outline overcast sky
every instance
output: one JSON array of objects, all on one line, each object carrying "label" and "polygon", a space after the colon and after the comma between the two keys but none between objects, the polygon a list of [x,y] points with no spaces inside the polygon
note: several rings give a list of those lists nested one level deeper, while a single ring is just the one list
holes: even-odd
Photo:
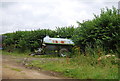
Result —
[{"label": "overcast sky", "polygon": [[59,26],[60,27],[68,26],[73,25],[77,26],[77,25],[76,21],[83,22],[81,21],[86,20],[94,18],[93,13],[96,14],[100,14],[100,9],[105,7],[112,8],[112,6],[118,8],[118,1],[120,0],[90,0],[92,1],[86,0],[41,0],[37,1],[35,0],[23,1],[8,1],[10,2],[3,0],[0,3],[0,15],[2,19],[0,21],[1,22],[0,25],[1,31],[0,29],[0,34],[16,31],[21,30],[23,31],[24,30],[49,29],[55,30],[54,29]]}]

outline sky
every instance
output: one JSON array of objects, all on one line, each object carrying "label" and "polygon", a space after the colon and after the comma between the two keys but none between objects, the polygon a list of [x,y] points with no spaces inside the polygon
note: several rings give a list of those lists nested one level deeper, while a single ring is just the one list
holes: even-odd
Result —
[{"label": "sky", "polygon": [[105,8],[105,7],[112,8],[112,6],[118,8],[118,2],[119,0],[82,0],[23,0],[25,1],[21,0],[1,0],[0,3],[0,34],[8,33],[18,31],[23,31],[28,30],[26,31],[41,29],[48,29],[55,30],[57,26],[58,27],[64,27],[74,25],[76,28],[77,26],[77,21],[82,22],[88,20],[90,20],[94,18],[93,13],[97,15],[101,14],[100,13],[100,9]]}]

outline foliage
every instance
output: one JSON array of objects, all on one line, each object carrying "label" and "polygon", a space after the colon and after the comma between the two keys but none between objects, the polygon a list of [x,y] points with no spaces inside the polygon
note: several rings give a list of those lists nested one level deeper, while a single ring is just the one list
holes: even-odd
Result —
[{"label": "foliage", "polygon": [[71,38],[73,36],[75,28],[73,27],[75,26],[72,26],[68,27],[63,27],[61,28],[57,27],[56,31],[59,37],[62,38]]},{"label": "foliage", "polygon": [[[51,37],[55,37],[68,38],[72,39],[75,43],[76,45],[80,47],[81,51],[85,52],[87,51],[86,49],[87,47],[91,47],[91,49],[98,47],[96,46],[101,47],[109,53],[109,52],[113,52],[118,51],[116,52],[120,53],[119,48],[120,50],[120,42],[119,44],[120,38],[120,15],[118,13],[119,10],[113,7],[112,9],[107,9],[109,8],[103,9],[101,10],[101,14],[99,15],[94,15],[94,19],[86,21],[82,22],[84,23],[76,22],[78,23],[78,27],[76,29],[74,26],[62,27],[63,28],[57,27],[56,30],[42,29],[35,30],[29,31],[18,31],[11,33],[3,34],[8,37],[3,41],[4,47],[8,47],[12,45],[12,47],[16,49],[20,49],[24,51],[25,50],[30,49],[31,51],[35,51],[33,50],[36,49],[42,46],[42,39],[47,35],[49,35]],[[24,48],[26,49],[23,49]]]},{"label": "foliage", "polygon": [[[18,31],[11,33],[3,34],[6,36],[7,36],[5,40],[4,41],[3,40],[4,48],[8,46],[14,45],[15,50],[16,49],[21,49],[19,50],[24,51],[28,49],[31,49],[31,51],[35,51],[33,50],[39,47],[41,47],[42,43],[41,39],[42,40],[46,35],[52,36],[50,37],[54,37],[55,33],[56,32],[51,30],[45,29],[41,29],[43,30],[38,29],[40,30],[28,31]],[[13,49],[12,47],[11,49]]]},{"label": "foliage", "polygon": [[101,14],[99,15],[93,15],[96,17],[92,20],[89,20],[82,23],[78,22],[77,23],[79,24],[75,31],[75,32],[72,38],[76,44],[80,46],[84,49],[86,48],[84,47],[88,45],[91,46],[93,48],[95,47],[93,46],[100,45],[104,46],[104,49],[108,50],[110,53],[111,48],[112,50],[116,50],[117,47],[120,47],[119,40],[120,42],[120,14],[119,16],[118,11],[117,9],[113,7],[113,9],[108,9],[107,7],[106,12],[103,8],[101,11]]}]

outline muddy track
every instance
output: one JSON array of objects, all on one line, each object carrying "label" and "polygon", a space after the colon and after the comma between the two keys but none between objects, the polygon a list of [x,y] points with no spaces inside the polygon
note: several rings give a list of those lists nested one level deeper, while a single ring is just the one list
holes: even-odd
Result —
[{"label": "muddy track", "polygon": [[62,77],[55,76],[55,73],[53,73],[45,71],[39,71],[34,69],[26,68],[21,64],[16,61],[19,61],[24,59],[22,58],[18,58],[14,56],[3,55],[2,58],[2,78],[5,79],[66,79]]}]

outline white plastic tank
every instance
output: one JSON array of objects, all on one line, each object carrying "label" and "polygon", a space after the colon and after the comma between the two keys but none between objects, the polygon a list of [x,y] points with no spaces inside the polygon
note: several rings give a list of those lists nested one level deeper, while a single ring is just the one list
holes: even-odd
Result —
[{"label": "white plastic tank", "polygon": [[48,36],[46,36],[45,38],[44,36],[43,43],[54,44],[61,44],[70,45],[74,45],[74,42],[73,41],[69,39],[59,38],[51,38]]}]

